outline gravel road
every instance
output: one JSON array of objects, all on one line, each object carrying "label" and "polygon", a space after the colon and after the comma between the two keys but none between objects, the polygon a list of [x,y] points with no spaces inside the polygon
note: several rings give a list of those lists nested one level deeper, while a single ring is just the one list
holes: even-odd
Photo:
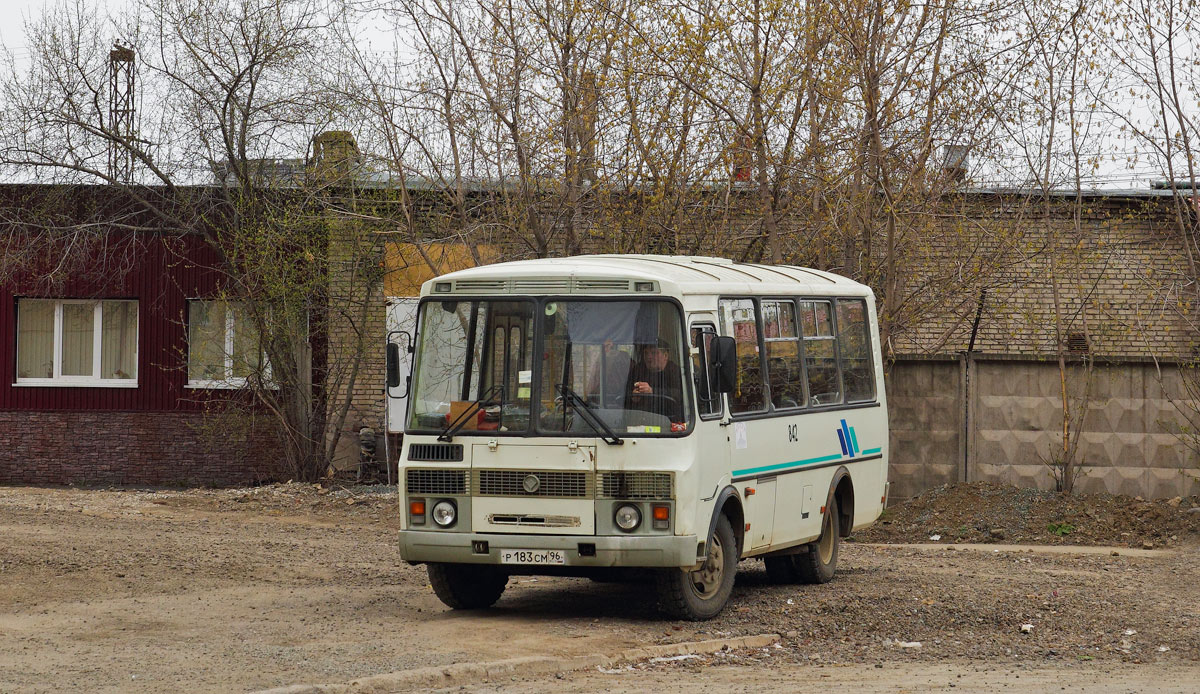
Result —
[{"label": "gravel road", "polygon": [[332,491],[292,483],[249,490],[142,491],[0,488],[0,691],[229,692],[315,682],[334,682],[421,666],[537,655],[612,653],[633,646],[772,632],[784,635],[779,648],[632,666],[621,673],[574,673],[544,684],[534,680],[504,683],[505,691],[598,688],[676,690],[656,682],[700,676],[748,683],[770,671],[787,680],[836,673],[889,674],[883,682],[923,689],[929,673],[975,676],[979,691],[1008,682],[1006,673],[1037,672],[1048,682],[1153,683],[1166,690],[1179,681],[1200,688],[1200,548],[1188,544],[1163,552],[1102,551],[1042,553],[1006,546],[973,549],[847,544],[836,581],[820,587],[769,585],[759,562],[743,562],[731,605],[715,620],[697,625],[659,617],[651,595],[638,584],[598,584],[578,579],[514,578],[495,610],[469,613],[447,611],[431,592],[423,570],[399,562],[395,546],[395,501],[386,488]]}]

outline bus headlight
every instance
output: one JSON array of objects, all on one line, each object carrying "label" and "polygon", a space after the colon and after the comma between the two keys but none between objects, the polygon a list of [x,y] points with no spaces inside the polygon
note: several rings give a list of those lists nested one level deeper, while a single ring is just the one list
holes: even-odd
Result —
[{"label": "bus headlight", "polygon": [[641,519],[641,514],[636,506],[626,504],[618,507],[614,516],[614,521],[618,528],[626,532],[630,532],[636,529],[640,525]]},{"label": "bus headlight", "polygon": [[457,514],[456,506],[452,500],[443,500],[436,503],[432,510],[432,516],[435,523],[440,527],[446,528],[451,526],[455,523]]}]

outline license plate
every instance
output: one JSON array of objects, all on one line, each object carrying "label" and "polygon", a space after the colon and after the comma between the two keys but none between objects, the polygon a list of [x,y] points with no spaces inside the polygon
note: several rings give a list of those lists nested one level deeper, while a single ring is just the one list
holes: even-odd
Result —
[{"label": "license plate", "polygon": [[564,550],[506,549],[499,549],[500,562],[504,564],[549,565],[566,565],[566,558]]}]

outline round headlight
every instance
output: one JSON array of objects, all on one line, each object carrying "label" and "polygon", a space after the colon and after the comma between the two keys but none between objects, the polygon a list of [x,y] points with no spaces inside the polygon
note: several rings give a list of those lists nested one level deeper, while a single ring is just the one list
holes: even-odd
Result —
[{"label": "round headlight", "polygon": [[456,519],[456,507],[453,501],[449,500],[443,500],[436,503],[432,510],[432,516],[436,524],[441,527],[448,527],[453,525]]},{"label": "round headlight", "polygon": [[630,505],[623,505],[617,508],[614,518],[615,524],[622,530],[627,532],[635,530],[640,525],[641,517],[640,512],[636,506]]}]

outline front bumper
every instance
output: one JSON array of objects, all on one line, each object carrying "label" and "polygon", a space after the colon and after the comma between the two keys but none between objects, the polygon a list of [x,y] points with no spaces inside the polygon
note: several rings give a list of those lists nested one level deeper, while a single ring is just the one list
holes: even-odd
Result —
[{"label": "front bumper", "polygon": [[[579,536],[454,533],[431,531],[404,530],[399,533],[400,558],[409,562],[499,564],[498,549],[556,549],[565,551],[568,567],[689,567],[696,565],[698,542],[697,536],[649,536],[645,535],[623,536]],[[487,541],[489,550],[486,554],[474,553],[472,541]],[[594,557],[580,554],[580,545],[594,545]]]}]

